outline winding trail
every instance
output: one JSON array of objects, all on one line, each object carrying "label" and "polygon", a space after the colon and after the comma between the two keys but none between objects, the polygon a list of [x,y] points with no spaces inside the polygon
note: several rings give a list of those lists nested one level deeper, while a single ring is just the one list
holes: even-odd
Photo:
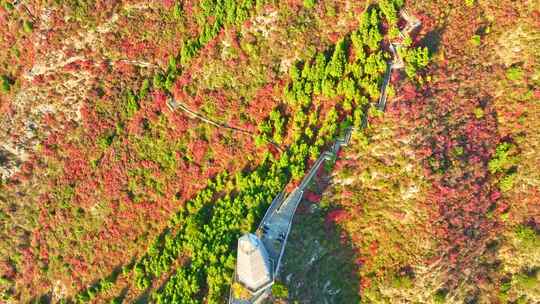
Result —
[{"label": "winding trail", "polygon": [[[404,60],[399,54],[398,49],[404,44],[401,42],[390,42],[389,48],[393,56],[392,60],[387,62],[387,68],[386,72],[381,88],[381,95],[378,102],[377,107],[380,111],[384,111],[386,107],[387,97],[388,93],[387,91],[387,87],[389,83],[392,72],[395,69],[400,69],[404,68]],[[400,13],[401,17],[406,20],[407,23],[404,29],[399,32],[401,38],[404,39],[409,36],[411,32],[421,25],[421,23],[418,19],[407,12],[404,8]]]},{"label": "winding trail", "polygon": [[[349,128],[345,132],[344,136],[336,139],[333,145],[326,151],[322,153],[311,167],[298,186],[285,197],[285,191],[281,192],[276,196],[267,210],[256,231],[256,235],[260,238],[268,254],[272,270],[272,281],[255,291],[252,297],[248,300],[239,299],[234,297],[231,289],[229,297],[229,304],[241,304],[258,303],[271,293],[271,288],[275,279],[278,275],[290,232],[292,227],[292,222],[297,208],[302,199],[304,192],[325,161],[330,161],[335,159],[342,146],[347,146],[351,138],[353,128]],[[236,281],[236,267],[233,279]]]},{"label": "winding trail", "polygon": [[[334,159],[342,146],[347,146],[350,141],[353,129],[349,128],[345,132],[344,136],[337,139],[329,150],[322,153],[311,167],[298,186],[285,197],[285,191],[280,192],[274,199],[266,212],[255,233],[262,243],[268,255],[272,273],[272,279],[267,284],[252,292],[250,299],[241,299],[235,297],[231,287],[229,297],[229,304],[243,304],[260,303],[271,294],[271,288],[276,278],[279,274],[282,258],[284,254],[288,237],[292,227],[292,222],[297,208],[303,196],[304,191],[325,161]],[[392,59],[387,62],[387,69],[380,90],[380,97],[376,106],[381,112],[385,110],[388,92],[387,89],[393,69],[400,69],[404,67],[404,61],[396,50],[404,44],[401,42],[390,42],[389,48],[392,53]],[[400,33],[401,38],[404,39],[415,29],[422,24],[417,19],[409,14],[406,10],[401,10],[400,14],[407,23],[405,27]],[[233,277],[233,281],[238,283],[237,270],[238,260]],[[365,127],[367,123],[367,116],[363,116],[362,127]],[[193,115],[197,115],[185,108],[183,109]],[[208,122],[219,126],[220,124],[210,121]]]},{"label": "winding trail", "polygon": [[[387,89],[393,69],[400,69],[404,67],[404,60],[400,56],[397,50],[403,43],[398,42],[391,42],[389,47],[392,54],[392,60],[387,62],[387,69],[381,87],[381,92],[379,100],[376,106],[380,111],[384,111],[386,106],[388,92]],[[190,109],[183,103],[174,99],[172,96],[167,99],[167,106],[173,111],[179,109],[186,113],[190,116],[203,122],[214,126],[220,128],[228,129],[232,131],[255,137],[256,133],[251,131],[226,124],[227,123],[218,122],[208,118],[204,115]],[[405,10],[401,10],[400,14],[407,23],[404,29],[399,32],[402,39],[404,39],[416,28],[421,25],[420,21]],[[281,152],[283,151],[278,144],[270,140],[269,143],[276,147]],[[367,122],[364,116],[363,126],[365,126]],[[339,140],[334,144],[337,145]]]},{"label": "winding trail", "polygon": [[[179,109],[186,113],[193,118],[214,126],[220,128],[226,129],[253,137],[255,137],[257,134],[248,130],[228,125],[228,124],[215,121],[208,118],[204,115],[200,113],[191,110],[181,102],[175,100],[171,96],[167,100],[167,106],[173,111]],[[282,152],[282,148],[276,143],[272,141],[268,141],[268,143],[272,144],[278,151]]]},{"label": "winding trail", "polygon": [[247,130],[232,126],[225,123],[216,122],[197,112],[191,110],[182,103],[175,100],[172,97],[167,99],[167,104],[169,108],[173,111],[179,109],[183,111],[193,118],[200,120],[208,124],[221,128],[223,128],[249,135],[254,137],[254,133]]}]

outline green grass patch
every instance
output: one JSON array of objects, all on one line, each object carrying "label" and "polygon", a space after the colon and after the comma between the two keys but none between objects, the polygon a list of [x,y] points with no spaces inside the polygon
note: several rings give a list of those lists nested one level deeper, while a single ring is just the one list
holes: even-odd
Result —
[{"label": "green grass patch", "polygon": [[512,67],[506,70],[506,77],[510,80],[515,82],[520,81],[522,80],[523,76],[523,72],[521,68],[519,67]]},{"label": "green grass patch", "polygon": [[2,75],[1,77],[0,75],[0,81],[1,91],[6,94],[9,93],[13,84],[14,83],[12,79],[6,75]]},{"label": "green grass patch", "polygon": [[480,46],[481,44],[481,36],[479,35],[473,35],[470,40],[473,45],[476,46]]},{"label": "green grass patch", "polygon": [[449,290],[442,288],[438,290],[437,290],[433,297],[434,303],[439,304],[446,303],[446,298]]},{"label": "green grass patch", "polygon": [[536,231],[532,228],[528,226],[521,224],[516,227],[514,232],[515,236],[520,243],[524,248],[536,248],[540,247],[540,237]]},{"label": "green grass patch", "polygon": [[289,292],[287,286],[282,283],[278,282],[276,282],[272,287],[272,295],[277,298],[280,299],[287,299],[289,295]]}]

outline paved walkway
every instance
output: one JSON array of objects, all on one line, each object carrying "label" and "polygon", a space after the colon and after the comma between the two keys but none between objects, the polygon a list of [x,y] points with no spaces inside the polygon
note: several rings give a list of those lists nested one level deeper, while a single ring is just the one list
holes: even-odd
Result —
[{"label": "paved walkway", "polygon": [[[387,68],[383,82],[381,88],[381,92],[379,100],[377,107],[380,111],[384,111],[386,107],[387,95],[387,89],[393,69],[400,69],[404,67],[404,60],[399,54],[397,50],[403,44],[391,42],[389,47],[391,52],[393,56],[392,60],[387,62]],[[415,17],[411,15],[404,9],[399,13],[407,23],[404,29],[399,32],[402,39],[404,39],[416,28],[421,25],[421,22]]]},{"label": "paved walkway", "polygon": [[279,203],[275,209],[262,222],[261,230],[259,231],[260,237],[268,252],[269,256],[274,262],[274,267],[273,271],[275,277],[279,268],[280,259],[285,247],[287,237],[290,230],[290,226],[297,207],[303,195],[303,191],[297,188],[283,201]]},{"label": "paved walkway", "polygon": [[292,225],[292,221],[296,210],[303,196],[304,192],[325,161],[334,159],[342,146],[348,144],[350,140],[352,129],[347,129],[343,138],[337,139],[329,151],[323,152],[312,166],[299,185],[289,194],[285,200],[274,200],[265,216],[261,222],[258,233],[275,265],[274,276],[277,276],[281,263],[281,259],[284,253],[287,241]]},{"label": "paved walkway", "polygon": [[[325,161],[334,159],[342,146],[346,145],[349,143],[353,129],[350,128],[346,130],[344,137],[336,140],[330,150],[323,152],[312,166],[299,185],[284,199],[284,192],[277,195],[272,202],[262,220],[256,232],[264,245],[272,262],[273,270],[273,278],[277,277],[286,246],[287,241],[292,225],[293,217],[306,189]],[[230,297],[229,303],[239,304],[250,303],[255,303],[271,291],[271,285],[266,288],[258,291],[256,295],[249,301],[244,301]]]},{"label": "paved walkway", "polygon": [[[279,270],[286,245],[289,233],[292,227],[292,221],[298,206],[303,196],[305,189],[310,183],[322,165],[326,160],[331,160],[336,157],[341,147],[345,146],[349,143],[353,129],[351,128],[346,130],[344,137],[336,140],[331,148],[327,151],[323,152],[312,166],[299,185],[283,200],[284,193],[279,193],[272,202],[258,228],[256,233],[263,243],[272,261],[274,279],[278,276]],[[404,64],[403,59],[398,55],[397,48],[400,44],[391,43],[390,46],[393,56],[392,60],[387,63],[387,70],[381,88],[381,95],[377,106],[379,110],[384,111],[386,105],[387,95],[387,88],[393,68],[394,69],[402,68]],[[231,295],[229,299],[229,303],[239,304],[248,303],[257,303],[270,293],[271,285],[270,286],[258,291],[256,295],[248,301],[235,299]],[[406,28],[400,33],[403,38],[421,24],[417,19],[412,17],[403,9],[400,14],[407,22]],[[363,121],[364,126],[367,121]]]}]

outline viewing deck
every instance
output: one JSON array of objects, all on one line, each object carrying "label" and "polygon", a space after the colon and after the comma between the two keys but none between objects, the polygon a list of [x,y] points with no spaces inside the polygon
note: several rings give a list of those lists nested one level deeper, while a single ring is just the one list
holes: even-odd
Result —
[{"label": "viewing deck", "polygon": [[[256,237],[263,245],[269,259],[268,263],[271,267],[272,278],[270,282],[257,290],[248,290],[251,296],[241,299],[236,298],[232,289],[229,299],[229,304],[238,304],[259,303],[271,293],[271,288],[279,272],[288,237],[292,226],[292,221],[297,208],[303,196],[304,191],[325,161],[334,159],[337,155],[341,147],[348,144],[350,140],[352,129],[347,129],[343,138],[337,139],[329,150],[322,153],[312,166],[299,185],[284,198],[285,193],[281,193],[276,196],[267,210],[260,224],[255,233]],[[392,59],[387,62],[387,69],[381,85],[380,97],[376,107],[380,110],[384,112],[388,93],[387,89],[393,69],[400,69],[404,67],[404,59],[400,56],[398,48],[402,46],[402,42],[390,42],[389,48],[392,53]],[[404,39],[416,28],[421,24],[419,20],[410,14],[405,10],[401,10],[400,15],[407,23],[404,29],[400,31],[401,38]],[[250,263],[245,261],[237,261],[234,278],[234,284],[239,283],[236,270],[240,267],[246,267],[241,263]],[[365,116],[362,124],[364,127],[367,123]],[[197,113],[191,113],[193,116]]]},{"label": "viewing deck", "polygon": [[[317,173],[324,161],[334,159],[342,146],[347,145],[351,137],[352,129],[347,129],[343,138],[336,140],[329,151],[323,152],[312,166],[299,185],[285,198],[283,192],[278,194],[272,202],[255,233],[264,245],[273,268],[272,271],[273,278],[272,283],[255,291],[250,291],[251,295],[251,299],[238,299],[233,296],[232,291],[228,302],[232,304],[257,303],[264,298],[270,291],[272,285],[279,272],[282,257],[285,251],[287,241],[292,225],[292,221],[298,206],[303,196],[305,188],[307,187]],[[237,276],[235,271],[234,281],[237,282]],[[242,266],[237,264],[237,268]]]}]

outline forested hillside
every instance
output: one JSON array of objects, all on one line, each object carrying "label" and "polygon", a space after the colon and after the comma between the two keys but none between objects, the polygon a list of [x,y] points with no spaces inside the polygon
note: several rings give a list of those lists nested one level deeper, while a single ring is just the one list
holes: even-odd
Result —
[{"label": "forested hillside", "polygon": [[539,150],[537,126],[540,117],[539,90],[540,79],[539,56],[535,50],[540,44],[538,4],[533,2],[496,2],[485,1],[457,2],[417,1],[409,7],[422,20],[421,43],[426,45],[433,56],[424,83],[407,83],[395,76],[396,94],[383,116],[371,121],[371,127],[359,136],[338,162],[332,184],[323,192],[322,205],[328,219],[333,221],[355,250],[361,297],[365,303],[537,303],[540,299],[540,245]]},{"label": "forested hillside", "polygon": [[[235,268],[237,237],[255,229],[271,201],[280,191],[294,189],[316,158],[350,127],[354,128],[353,143],[319,174],[306,195],[295,221],[284,269],[271,301],[297,303],[358,303],[535,303],[540,301],[540,204],[539,89],[540,5],[532,1],[426,1],[380,0],[376,1],[174,0],[0,0],[0,228],[0,303],[226,303]],[[386,108],[377,107],[388,75]],[[418,20],[420,25],[409,32],[407,16]],[[403,65],[389,71],[390,63],[400,61]]]}]

